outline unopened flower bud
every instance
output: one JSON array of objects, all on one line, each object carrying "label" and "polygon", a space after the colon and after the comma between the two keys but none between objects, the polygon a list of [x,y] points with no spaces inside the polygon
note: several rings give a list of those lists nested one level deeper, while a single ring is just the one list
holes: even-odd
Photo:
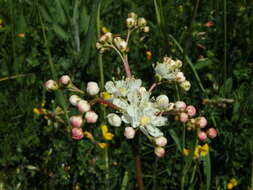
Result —
[{"label": "unopened flower bud", "polygon": [[81,99],[79,96],[75,95],[71,95],[69,99],[70,103],[74,106],[78,105],[77,104]]},{"label": "unopened flower bud", "polygon": [[180,83],[180,87],[184,89],[182,90],[188,91],[190,89],[191,85],[189,81],[185,80],[184,82]]},{"label": "unopened flower bud", "polygon": [[189,116],[194,116],[196,113],[196,108],[194,106],[190,105],[186,107],[186,110]]},{"label": "unopened flower bud", "polygon": [[131,18],[137,19],[137,17],[138,17],[136,13],[132,12],[128,14],[128,17]]},{"label": "unopened flower bud", "polygon": [[160,136],[160,137],[155,138],[155,144],[158,146],[163,147],[167,145],[167,140],[164,136]]},{"label": "unopened flower bud", "polygon": [[60,84],[65,85],[63,86],[67,86],[71,81],[70,77],[68,75],[64,75],[60,77],[62,78],[59,79]]},{"label": "unopened flower bud", "polygon": [[138,18],[138,26],[141,27],[145,27],[147,23],[146,19],[142,17],[140,18]]},{"label": "unopened flower bud", "polygon": [[126,127],[124,131],[124,136],[128,139],[133,139],[135,135],[135,130],[131,127]]},{"label": "unopened flower bud", "polygon": [[206,127],[207,123],[208,123],[205,117],[202,116],[197,118],[197,123],[200,128],[202,128]]},{"label": "unopened flower bud", "polygon": [[185,109],[186,107],[186,106],[185,102],[181,101],[177,101],[176,103],[175,101],[175,105],[176,109],[181,111]]},{"label": "unopened flower bud", "polygon": [[165,149],[162,147],[155,147],[154,152],[155,153],[157,157],[161,158],[164,157],[165,153]]},{"label": "unopened flower bud", "polygon": [[88,124],[89,123],[96,123],[97,119],[98,119],[98,115],[93,111],[88,111],[87,113],[86,111],[85,118]]},{"label": "unopened flower bud", "polygon": [[83,121],[82,116],[74,116],[70,117],[70,123],[73,128],[80,128],[82,124]]},{"label": "unopened flower bud", "polygon": [[169,104],[169,98],[165,95],[159,95],[156,99],[156,101],[159,107],[164,108],[168,106]]},{"label": "unopened flower bud", "polygon": [[136,24],[136,19],[131,17],[126,19],[127,28],[132,29]]},{"label": "unopened flower bud", "polygon": [[98,84],[95,82],[88,82],[87,87],[87,89],[86,89],[89,95],[93,96],[98,94],[99,90]]},{"label": "unopened flower bud", "polygon": [[83,133],[82,128],[72,128],[72,138],[76,140],[80,140],[84,137]]},{"label": "unopened flower bud", "polygon": [[198,133],[198,136],[199,140],[203,142],[204,141],[206,140],[207,136],[205,132],[201,131]]},{"label": "unopened flower bud", "polygon": [[177,68],[181,68],[182,66],[182,61],[180,60],[176,60],[176,62],[175,63]]},{"label": "unopened flower bud", "polygon": [[109,124],[115,127],[117,127],[121,126],[121,122],[122,122],[120,117],[116,114],[115,113],[111,113],[107,115],[107,117]]},{"label": "unopened flower bud", "polygon": [[90,104],[85,100],[80,100],[77,104],[77,106],[78,110],[82,113],[86,112],[90,110]]},{"label": "unopened flower bud", "polygon": [[146,33],[148,33],[150,31],[150,27],[146,26],[144,27],[143,27],[142,31]]},{"label": "unopened flower bud", "polygon": [[189,120],[188,119],[188,117],[189,119],[188,114],[184,113],[180,113],[180,121],[184,123]]},{"label": "unopened flower bud", "polygon": [[186,80],[183,72],[178,72],[176,75],[176,81],[182,83],[180,82],[184,82]]},{"label": "unopened flower bud", "polygon": [[58,85],[56,81],[52,80],[47,80],[49,81],[45,82],[45,86],[46,90],[50,91],[57,90],[58,89]]},{"label": "unopened flower bud", "polygon": [[212,139],[216,137],[217,135],[217,130],[214,128],[209,128],[207,132],[208,137]]},{"label": "unopened flower bud", "polygon": [[127,49],[127,45],[126,41],[125,41],[120,37],[115,37],[114,40],[114,42],[116,46],[121,52],[125,52]]},{"label": "unopened flower bud", "polygon": [[112,41],[112,33],[110,32],[106,32],[105,34],[100,37],[99,42],[103,44],[108,42],[111,43]]}]

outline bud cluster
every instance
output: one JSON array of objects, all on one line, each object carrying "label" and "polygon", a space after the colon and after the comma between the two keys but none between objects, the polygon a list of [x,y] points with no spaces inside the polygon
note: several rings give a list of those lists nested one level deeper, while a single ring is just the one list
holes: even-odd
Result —
[{"label": "bud cluster", "polygon": [[138,15],[132,12],[128,14],[128,18],[126,19],[126,23],[127,27],[129,30],[138,29],[141,31],[146,33],[150,31],[149,26],[147,26],[147,22],[145,18],[141,17],[138,18]]},{"label": "bud cluster", "polygon": [[179,60],[173,60],[172,58],[168,57],[164,57],[163,62],[161,63],[157,62],[157,63],[154,67],[158,80],[160,81],[163,79],[167,80],[171,82],[177,82],[182,89],[186,91],[187,91],[190,89],[191,85],[189,81],[187,80],[186,79],[183,72],[181,72],[182,62]]}]

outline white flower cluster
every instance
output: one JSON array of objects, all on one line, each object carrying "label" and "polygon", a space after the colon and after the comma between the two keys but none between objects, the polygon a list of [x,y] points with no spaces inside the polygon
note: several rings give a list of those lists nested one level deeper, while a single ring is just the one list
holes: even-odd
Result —
[{"label": "white flower cluster", "polygon": [[[140,129],[145,135],[155,137],[163,136],[163,134],[158,127],[164,126],[166,124],[167,118],[159,115],[160,111],[157,104],[161,104],[163,106],[167,105],[167,100],[161,100],[164,98],[158,98],[158,103],[155,101],[151,101],[150,97],[150,93],[146,91],[145,87],[141,87],[141,79],[128,79],[124,80],[116,81],[114,82],[110,81],[106,83],[105,87],[108,92],[113,95],[112,103],[120,108],[121,108],[123,113],[121,118],[123,122],[130,125],[134,130]],[[111,117],[109,121],[111,125],[118,126],[118,123],[113,124]]]},{"label": "white flower cluster", "polygon": [[161,80],[164,79],[173,82],[177,82],[183,90],[187,91],[190,89],[191,85],[189,81],[187,80],[186,79],[183,72],[181,72],[182,62],[179,60],[174,60],[169,57],[164,57],[163,62],[161,63],[157,62],[157,63],[154,68],[156,73],[156,75],[160,81]]}]

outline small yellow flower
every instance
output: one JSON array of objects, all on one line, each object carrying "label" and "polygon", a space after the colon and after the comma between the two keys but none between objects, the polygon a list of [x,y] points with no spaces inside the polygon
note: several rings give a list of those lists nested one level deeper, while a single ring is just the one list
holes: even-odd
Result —
[{"label": "small yellow flower", "polygon": [[0,20],[0,25],[4,24],[3,23],[3,20],[1,18]]},{"label": "small yellow flower", "polygon": [[152,58],[152,52],[150,51],[146,51],[146,58],[149,60],[153,59]]},{"label": "small yellow flower", "polygon": [[107,147],[107,143],[98,143],[98,146],[102,149],[106,148]]},{"label": "small yellow flower", "polygon": [[190,152],[190,150],[185,148],[183,150],[183,154],[186,156],[188,156]]},{"label": "small yellow flower", "polygon": [[83,132],[83,133],[85,137],[86,137],[91,140],[94,140],[93,136],[90,132],[86,131]]},{"label": "small yellow flower", "polygon": [[25,33],[21,33],[17,34],[18,37],[23,38],[25,37]]},{"label": "small yellow flower", "polygon": [[102,32],[105,33],[110,32],[109,29],[107,29],[104,25],[101,29]]},{"label": "small yellow flower", "polygon": [[33,110],[34,114],[39,115],[43,114],[42,113],[40,108],[34,108]]},{"label": "small yellow flower", "polygon": [[198,157],[201,156],[203,157],[207,155],[209,150],[209,148],[208,144],[206,144],[202,146],[201,145],[197,145],[195,148],[194,153],[194,158],[196,159],[200,158]]},{"label": "small yellow flower", "polygon": [[230,183],[234,185],[232,186],[237,186],[238,185],[238,181],[234,178],[232,178],[231,180],[230,178]]},{"label": "small yellow flower", "polygon": [[112,97],[110,93],[106,92],[101,92],[100,95],[100,97],[104,99],[105,100],[111,99]]},{"label": "small yellow flower", "polygon": [[227,189],[233,189],[233,187],[234,187],[232,183],[228,183],[227,185]]},{"label": "small yellow flower", "polygon": [[81,190],[80,185],[78,184],[76,184],[74,190]]},{"label": "small yellow flower", "polygon": [[108,126],[104,124],[102,125],[101,126],[102,134],[105,140],[112,140],[114,136],[115,135],[109,132],[108,131]]}]

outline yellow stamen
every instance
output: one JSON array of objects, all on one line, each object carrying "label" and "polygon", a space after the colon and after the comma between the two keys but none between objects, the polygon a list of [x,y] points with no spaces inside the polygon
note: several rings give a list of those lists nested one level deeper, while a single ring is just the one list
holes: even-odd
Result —
[{"label": "yellow stamen", "polygon": [[141,125],[145,126],[149,124],[150,122],[150,118],[146,116],[142,116],[140,120]]},{"label": "yellow stamen", "polygon": [[107,27],[102,27],[101,30],[104,34],[105,33],[110,32],[109,29],[105,28]]}]

